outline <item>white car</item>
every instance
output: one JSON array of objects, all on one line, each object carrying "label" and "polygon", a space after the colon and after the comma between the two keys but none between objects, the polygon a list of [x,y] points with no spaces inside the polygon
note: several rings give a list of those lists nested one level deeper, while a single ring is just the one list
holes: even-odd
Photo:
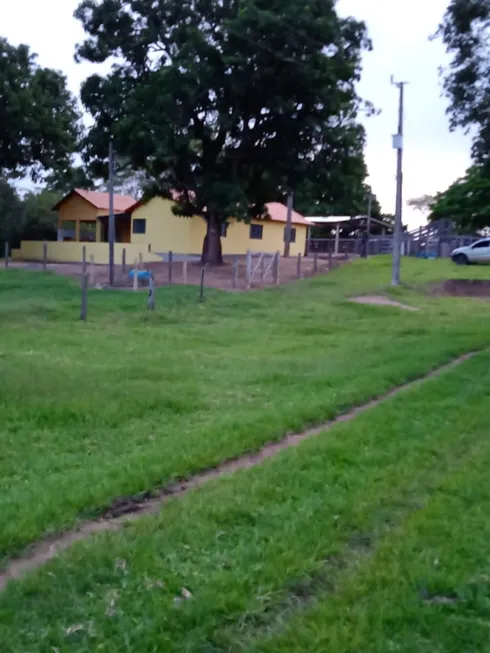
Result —
[{"label": "white car", "polygon": [[490,238],[486,238],[476,242],[471,245],[455,249],[450,256],[455,263],[462,265],[466,265],[474,263],[486,262],[490,262]]}]

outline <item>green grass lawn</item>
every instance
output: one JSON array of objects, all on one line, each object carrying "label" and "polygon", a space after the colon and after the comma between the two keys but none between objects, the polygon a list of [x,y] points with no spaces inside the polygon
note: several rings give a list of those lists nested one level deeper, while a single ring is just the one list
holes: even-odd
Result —
[{"label": "green grass lawn", "polygon": [[180,499],[173,499],[159,516],[145,517],[125,527],[123,532],[102,534],[76,546],[22,581],[11,583],[0,599],[0,639],[4,653],[120,651],[189,653],[327,651],[334,653],[369,651],[376,653],[392,651],[453,653],[488,650],[490,524],[488,392],[490,381],[490,353],[483,353],[434,379],[430,379],[365,413],[256,467],[212,482]]},{"label": "green grass lawn", "polygon": [[79,290],[74,282],[47,273],[0,270],[0,360],[2,376],[0,407],[0,562],[43,536],[73,526],[77,520],[102,513],[116,497],[145,492],[281,437],[287,432],[318,423],[424,373],[463,352],[489,346],[490,304],[481,301],[429,298],[421,290],[427,282],[449,277],[490,277],[490,268],[459,268],[440,261],[404,261],[403,275],[408,285],[395,293],[397,298],[422,308],[419,312],[404,312],[392,308],[355,305],[344,300],[349,295],[384,291],[390,275],[390,260],[381,258],[353,263],[328,275],[260,293],[236,294],[209,292],[205,304],[198,304],[196,288],[159,289],[156,314],[146,312],[144,294],[91,291],[88,323],[79,322]]}]

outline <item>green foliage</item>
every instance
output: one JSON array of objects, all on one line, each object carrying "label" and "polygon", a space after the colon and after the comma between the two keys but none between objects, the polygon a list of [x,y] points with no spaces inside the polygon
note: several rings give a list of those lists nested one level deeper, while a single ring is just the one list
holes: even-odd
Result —
[{"label": "green foliage", "polygon": [[476,161],[490,163],[490,114],[488,110],[490,90],[490,0],[451,0],[445,14],[443,22],[438,30],[452,59],[445,78],[445,89],[450,101],[451,126],[476,130],[473,152]]},{"label": "green foliage", "polygon": [[346,174],[339,168],[332,170],[324,168],[324,175],[320,174],[316,179],[311,176],[301,184],[295,193],[295,208],[304,215],[313,216],[328,216],[335,215],[355,217],[361,215],[367,215],[370,193],[372,197],[372,217],[380,218],[382,211],[380,203],[369,185],[363,183],[367,172],[364,162],[362,145],[358,154],[358,161],[353,157],[344,163],[349,163],[353,169],[351,174]]},{"label": "green foliage", "polygon": [[93,189],[94,185],[94,181],[89,174],[84,166],[72,165],[70,161],[66,163],[68,164],[53,171],[46,177],[46,183],[47,187],[50,191],[59,193],[62,196],[67,194],[75,188],[88,189]]},{"label": "green foliage", "polygon": [[57,213],[52,210],[54,205],[60,200],[62,195],[58,192],[45,189],[39,192],[30,192],[25,195],[23,199],[23,204],[25,215],[25,219],[21,237],[26,240],[56,240],[57,234]]},{"label": "green foliage", "polygon": [[36,55],[32,54],[27,45],[11,46],[5,38],[0,38],[0,175],[6,176],[19,177],[28,172],[35,180],[43,170],[55,169],[64,164],[76,147],[78,114],[75,100],[66,87],[66,77],[51,69],[40,67],[36,62]]},{"label": "green foliage", "polygon": [[465,176],[455,182],[445,191],[436,196],[429,219],[433,221],[443,218],[450,219],[454,221],[458,231],[462,233],[474,233],[490,227],[490,179],[486,167],[478,166],[473,166],[467,172]]},{"label": "green foliage", "polygon": [[1,249],[0,256],[3,256],[3,242],[6,241],[12,246],[18,242],[20,238],[25,220],[25,212],[23,204],[16,191],[6,180],[0,178],[0,245]]},{"label": "green foliage", "polygon": [[61,196],[59,193],[45,189],[39,192],[32,191],[25,194],[23,198],[19,197],[14,187],[4,180],[0,180],[0,244],[7,240],[12,247],[17,247],[21,240],[55,240],[57,236],[57,215],[52,209]]},{"label": "green foliage", "polygon": [[264,214],[264,203],[282,196],[287,189],[297,187],[313,169],[333,169],[352,157],[358,160],[364,135],[356,120],[359,102],[354,85],[360,76],[362,50],[370,46],[363,22],[337,16],[332,0],[257,0],[196,2],[189,0],[166,0],[120,3],[113,0],[84,0],[76,12],[89,38],[77,48],[77,58],[100,63],[116,55],[117,61],[108,77],[91,76],[82,87],[82,101],[96,121],[87,141],[87,152],[91,159],[105,160],[111,134],[118,154],[129,159],[135,171],[144,170],[152,184],[151,193],[169,196],[175,190],[178,194],[178,215],[202,215],[208,221],[208,236],[219,237],[218,223],[232,216],[245,220]]}]

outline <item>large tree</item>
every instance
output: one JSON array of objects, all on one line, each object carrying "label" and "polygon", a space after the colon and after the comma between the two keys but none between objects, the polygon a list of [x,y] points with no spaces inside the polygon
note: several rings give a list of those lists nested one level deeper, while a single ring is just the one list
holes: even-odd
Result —
[{"label": "large tree", "polygon": [[490,227],[490,179],[487,168],[483,166],[473,166],[467,172],[465,176],[455,182],[445,191],[437,195],[431,209],[430,220],[432,221],[444,218],[453,220],[457,230],[461,233],[474,233]]},{"label": "large tree", "polygon": [[354,88],[361,71],[362,49],[370,47],[364,24],[351,18],[339,18],[332,0],[83,0],[76,13],[89,37],[77,49],[77,58],[95,62],[116,61],[107,77],[91,76],[82,87],[82,101],[96,122],[88,138],[89,157],[103,162],[111,136],[118,155],[129,158],[135,171],[144,171],[151,184],[151,193],[177,198],[176,214],[184,216],[202,215],[208,224],[202,257],[211,262],[220,261],[220,224],[232,216],[244,220],[264,216],[264,204],[299,185],[308,175],[314,160],[320,160],[332,168],[359,150],[353,140],[358,131],[356,120],[360,101]]},{"label": "large tree", "polygon": [[461,127],[471,131],[474,136],[473,154],[477,163],[484,163],[490,168],[490,0],[451,0],[438,33],[443,39],[451,58],[450,66],[445,72],[445,89],[450,101],[449,111],[452,128]]},{"label": "large tree", "polygon": [[66,87],[66,77],[51,69],[40,67],[36,60],[36,55],[31,53],[27,45],[12,46],[5,39],[0,37],[0,176],[9,177],[18,177],[28,173],[34,178],[38,177],[41,171],[57,168],[65,163],[76,148],[78,116],[75,100]]}]

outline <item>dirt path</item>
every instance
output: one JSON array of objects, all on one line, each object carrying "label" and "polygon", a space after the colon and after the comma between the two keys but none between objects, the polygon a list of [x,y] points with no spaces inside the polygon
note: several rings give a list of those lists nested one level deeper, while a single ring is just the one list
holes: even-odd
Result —
[{"label": "dirt path", "polygon": [[0,573],[0,592],[4,590],[10,580],[19,579],[29,572],[39,568],[76,542],[88,539],[93,534],[119,529],[124,523],[138,518],[144,515],[157,513],[172,497],[179,497],[213,479],[233,473],[238,470],[254,467],[290,447],[298,446],[303,441],[321,434],[329,430],[337,424],[351,421],[361,414],[379,405],[389,399],[425,381],[438,376],[475,356],[479,352],[473,352],[461,356],[446,364],[415,380],[396,387],[387,393],[353,409],[334,419],[299,433],[286,435],[283,439],[264,445],[257,453],[248,454],[226,461],[214,468],[205,470],[185,480],[168,485],[152,493],[142,493],[133,497],[118,499],[102,518],[92,521],[83,522],[75,529],[41,541],[33,545],[24,556],[12,559]]},{"label": "dirt path", "polygon": [[351,302],[361,304],[369,305],[386,306],[395,307],[403,310],[414,311],[418,311],[419,309],[396,301],[389,298],[385,296],[379,295],[374,295],[372,296],[367,296],[353,297],[348,300]]}]

